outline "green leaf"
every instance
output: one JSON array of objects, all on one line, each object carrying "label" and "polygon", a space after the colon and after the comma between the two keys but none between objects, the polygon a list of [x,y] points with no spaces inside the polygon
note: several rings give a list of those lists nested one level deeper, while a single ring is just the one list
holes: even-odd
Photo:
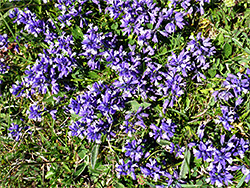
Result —
[{"label": "green leaf", "polygon": [[49,170],[45,176],[45,180],[46,179],[52,178],[55,174],[55,171],[51,170],[50,172]]},{"label": "green leaf", "polygon": [[148,23],[147,26],[148,28],[152,30],[153,28],[153,24]]},{"label": "green leaf", "polygon": [[223,49],[225,57],[228,58],[232,53],[232,46],[230,44],[226,43],[224,47],[224,51]]},{"label": "green leaf", "polygon": [[243,120],[245,120],[247,118],[250,111],[245,112],[243,115],[241,115],[240,119]]},{"label": "green leaf", "polygon": [[187,120],[190,118],[185,114],[184,113],[172,108],[168,108],[168,110],[175,112],[181,115]]},{"label": "green leaf", "polygon": [[223,33],[220,33],[218,37],[219,44],[223,44],[224,42],[224,38]]},{"label": "green leaf", "polygon": [[75,39],[79,39],[83,40],[85,38],[83,37],[84,35],[80,27],[78,26],[77,26],[73,29],[72,30],[72,34]]},{"label": "green leaf", "polygon": [[243,176],[237,185],[236,188],[240,188],[242,186],[247,175],[247,174]]},{"label": "green leaf", "polygon": [[125,186],[121,183],[116,182],[114,187],[119,188],[125,188]]},{"label": "green leaf", "polygon": [[248,165],[250,166],[250,162],[248,158],[247,158],[245,155],[244,160],[247,164]]},{"label": "green leaf", "polygon": [[71,173],[71,171],[68,166],[64,163],[62,163],[62,164],[66,170],[70,173]]},{"label": "green leaf", "polygon": [[93,71],[89,71],[88,74],[89,77],[93,79],[94,78],[95,79],[99,79],[101,77],[98,75],[99,74]]},{"label": "green leaf", "polygon": [[250,54],[250,52],[249,48],[245,47],[247,48],[244,48],[244,51],[249,54]]},{"label": "green leaf", "polygon": [[150,106],[151,106],[151,104],[146,102],[142,102],[144,103],[141,103],[141,105],[144,109]]},{"label": "green leaf", "polygon": [[140,103],[139,103],[135,100],[127,102],[130,103],[131,107],[132,107],[132,111],[134,112],[138,112],[136,111],[141,107],[145,108],[144,109],[150,106],[151,106],[151,104],[146,102]]},{"label": "green leaf", "polygon": [[217,72],[216,73],[216,69],[209,69],[208,72],[212,79],[216,74]]},{"label": "green leaf", "polygon": [[80,164],[77,168],[75,173],[74,174],[74,175],[76,178],[81,175],[87,166],[89,164],[85,163]]},{"label": "green leaf", "polygon": [[82,160],[86,155],[86,150],[83,149],[79,151],[78,155]]},{"label": "green leaf", "polygon": [[[5,14],[0,17],[0,22],[4,19],[8,17],[9,15],[9,11],[12,11],[13,9],[14,8],[11,9],[5,13]],[[0,25],[1,25],[1,24],[0,23]]]},{"label": "green leaf", "polygon": [[118,26],[118,23],[117,22],[113,24],[112,23],[111,28],[113,30],[117,30]]},{"label": "green leaf", "polygon": [[157,143],[164,146],[172,144],[171,143],[171,142],[166,140],[161,140]]},{"label": "green leaf", "polygon": [[94,145],[94,146],[91,152],[91,165],[92,169],[95,169],[97,159],[99,148],[99,146],[101,145],[98,144]]},{"label": "green leaf", "polygon": [[185,157],[183,161],[181,166],[180,175],[181,179],[186,179],[187,177],[186,175],[188,174],[189,170],[190,161],[191,157],[191,153],[189,149],[186,148]]}]

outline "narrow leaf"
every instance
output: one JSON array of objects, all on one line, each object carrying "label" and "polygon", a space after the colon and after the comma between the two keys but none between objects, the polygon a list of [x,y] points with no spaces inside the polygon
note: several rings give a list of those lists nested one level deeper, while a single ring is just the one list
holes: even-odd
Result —
[{"label": "narrow leaf", "polygon": [[94,145],[94,146],[91,152],[91,165],[92,169],[95,169],[95,167],[97,159],[99,148],[99,146],[101,145],[98,144]]},{"label": "narrow leaf", "polygon": [[181,179],[183,179],[187,178],[186,174],[187,175],[189,171],[189,167],[191,155],[191,153],[186,147],[185,157],[183,161],[181,166],[180,175]]},{"label": "narrow leaf", "polygon": [[81,175],[87,166],[87,163],[84,163],[80,164],[77,168],[75,173],[74,174],[74,175],[76,178]]},{"label": "narrow leaf", "polygon": [[230,44],[226,43],[224,47],[224,54],[227,59],[232,53],[232,46]]},{"label": "narrow leaf", "polygon": [[240,188],[242,186],[247,175],[247,174],[243,176],[237,185],[236,188]]}]

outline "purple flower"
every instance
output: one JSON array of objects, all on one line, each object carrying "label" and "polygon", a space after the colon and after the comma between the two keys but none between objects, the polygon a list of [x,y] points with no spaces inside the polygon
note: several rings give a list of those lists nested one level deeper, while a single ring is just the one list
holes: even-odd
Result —
[{"label": "purple flower", "polygon": [[204,161],[209,161],[207,162],[211,161],[213,153],[214,153],[215,149],[212,144],[211,141],[208,141],[204,143],[205,142],[200,141],[200,142],[201,143],[197,144],[198,148],[193,148],[193,152],[195,157],[199,159],[199,158],[203,158]]},{"label": "purple flower", "polygon": [[0,35],[0,50],[7,51],[8,43],[9,45],[8,38],[7,34],[2,34],[4,35]]},{"label": "purple flower", "polygon": [[57,110],[52,110],[49,112],[54,120],[56,120],[56,116]]},{"label": "purple flower", "polygon": [[29,114],[29,119],[33,119],[35,121],[40,121],[42,120],[41,113],[42,115],[41,107],[36,103],[32,105],[31,105],[29,109],[28,111],[27,109],[27,114]]},{"label": "purple flower", "polygon": [[[93,24],[90,24],[86,34],[84,35],[84,39],[82,42],[82,53],[78,54],[81,56],[83,56],[87,58],[88,60],[88,64],[91,69],[99,69],[100,67],[100,63],[105,60],[105,55],[110,53],[109,51],[115,44],[115,38],[117,38],[110,33],[109,33],[105,35],[102,32],[98,33],[99,28],[97,26],[93,26]],[[114,38],[112,39],[109,38]]]},{"label": "purple flower", "polygon": [[215,121],[217,124],[222,123],[225,129],[229,131],[234,127],[231,125],[229,124],[232,124],[237,118],[238,120],[238,115],[236,113],[233,109],[234,108],[232,108],[225,106],[221,106],[221,110],[223,115],[221,116],[219,116],[219,120],[215,120]]},{"label": "purple flower", "polygon": [[7,130],[12,131],[8,134],[9,136],[10,137],[16,140],[17,142],[20,138],[20,136],[22,136],[21,130],[24,128],[20,127],[19,126],[19,125],[12,123],[12,126]]},{"label": "purple flower", "polygon": [[242,172],[245,176],[246,174],[246,177],[244,181],[247,183],[249,182],[250,178],[250,169],[249,169],[244,166],[242,168]]},{"label": "purple flower", "polygon": [[85,126],[84,124],[79,122],[80,121],[76,121],[76,122],[72,124],[74,125],[69,126],[70,132],[69,130],[69,135],[72,136],[76,136],[82,139],[84,138],[84,134]]},{"label": "purple flower", "polygon": [[126,157],[130,157],[132,161],[134,161],[139,162],[143,155],[143,151],[142,150],[143,146],[141,146],[141,144],[142,140],[137,140],[139,141],[134,140],[131,142],[127,142],[126,146],[123,147],[123,151],[126,151],[125,154]]},{"label": "purple flower", "polygon": [[173,124],[171,119],[166,120],[165,118],[161,120],[161,124],[160,127],[157,126],[153,124],[150,125],[150,127],[153,131],[154,132],[150,132],[149,135],[150,137],[154,137],[154,139],[158,141],[159,143],[160,139],[166,140],[170,140],[170,138],[174,136],[175,128],[177,127],[174,123]]},{"label": "purple flower", "polygon": [[212,162],[208,168],[210,177],[207,180],[207,182],[211,181],[211,184],[214,185],[214,184],[218,187],[222,187],[224,183],[228,186],[229,183],[232,183],[231,179],[233,178],[233,175],[230,174],[227,169],[221,166],[221,165],[222,164],[216,165],[213,163]]},{"label": "purple flower", "polygon": [[14,9],[9,11],[9,16],[10,18],[14,18],[17,17],[19,10],[20,9],[15,8]]},{"label": "purple flower", "polygon": [[175,21],[177,26],[181,29],[183,29],[184,24],[185,26],[184,19],[183,18],[184,14],[180,12],[176,12],[175,15]]},{"label": "purple flower", "polygon": [[131,175],[134,181],[135,179],[136,181],[135,168],[136,167],[138,167],[137,164],[133,164],[132,161],[129,160],[129,162],[128,160],[126,164],[123,160],[124,159],[119,160],[120,164],[121,165],[117,164],[116,165],[116,170],[118,173],[117,175],[119,179],[121,176],[122,175],[127,175],[131,174]]},{"label": "purple flower", "polygon": [[250,88],[249,82],[249,78],[247,76],[240,73],[238,73],[237,76],[236,76],[232,74],[228,74],[228,75],[225,82],[223,82],[223,86],[227,89],[229,90],[232,89],[235,97],[238,98],[239,95],[245,94],[249,92]]},{"label": "purple flower", "polygon": [[[8,136],[17,141],[19,141],[19,140],[22,135],[21,131],[24,130],[28,130],[27,133],[32,134],[32,132],[27,129],[31,128],[28,126],[24,127],[20,127],[19,125],[13,123],[11,124],[12,126],[7,130],[12,131],[8,133]],[[21,121],[23,121],[22,118]]]}]

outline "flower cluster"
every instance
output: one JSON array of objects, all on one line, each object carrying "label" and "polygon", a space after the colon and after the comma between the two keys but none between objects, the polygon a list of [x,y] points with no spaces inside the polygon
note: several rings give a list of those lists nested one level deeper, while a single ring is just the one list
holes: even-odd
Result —
[{"label": "flower cluster", "polygon": [[132,161],[139,162],[140,158],[141,159],[143,155],[142,147],[144,147],[140,145],[142,141],[143,140],[137,140],[139,141],[134,140],[131,142],[127,142],[126,146],[123,147],[123,151],[126,151],[125,156],[130,158]]},{"label": "flower cluster", "polygon": [[41,117],[42,112],[41,107],[35,103],[36,104],[31,105],[28,111],[27,112],[28,116],[29,114],[29,119],[33,119],[35,121],[41,121],[42,119],[42,115]]},{"label": "flower cluster", "polygon": [[87,58],[88,60],[88,64],[91,69],[100,69],[100,62],[104,60],[105,59],[105,55],[111,47],[114,47],[115,40],[115,36],[112,35],[112,33],[108,33],[104,35],[102,32],[98,33],[98,27],[91,24],[90,23],[89,28],[84,36],[84,40],[82,42],[82,48],[83,52],[78,55],[83,56]]},{"label": "flower cluster", "polygon": [[250,69],[247,69],[245,74],[239,73],[238,72],[237,76],[232,74],[228,74],[226,80],[223,82],[222,87],[226,89],[222,90],[218,90],[213,93],[213,95],[215,98],[216,101],[218,97],[221,100],[229,101],[231,99],[236,100],[234,103],[235,106],[237,106],[241,104],[244,100],[243,99],[244,94],[245,94],[249,93],[250,87],[250,79],[248,75],[250,75]]},{"label": "flower cluster", "polygon": [[[203,161],[200,165],[206,169],[207,182],[219,187],[233,183],[234,171],[241,170],[246,177],[245,182],[250,181],[250,171],[247,165],[240,165],[240,160],[244,159],[245,155],[249,149],[249,141],[239,137],[234,128],[241,119],[241,105],[248,103],[250,84],[250,68],[244,73],[228,74],[220,89],[214,92],[215,103],[193,105],[187,97],[194,87],[204,86],[211,81],[205,81],[210,65],[210,60],[216,52],[211,40],[200,33],[185,30],[195,16],[204,14],[204,6],[211,0],[172,0],[168,1],[138,0],[55,0],[55,8],[59,11],[46,20],[41,20],[27,8],[21,9],[15,8],[9,12],[9,16],[13,22],[23,28],[16,39],[22,46],[27,34],[40,42],[43,49],[38,52],[34,62],[30,61],[29,65],[25,66],[24,73],[12,86],[11,93],[23,100],[33,101],[24,111],[29,121],[39,123],[48,115],[59,122],[58,115],[63,115],[57,112],[64,110],[65,114],[72,116],[71,120],[65,122],[69,130],[68,135],[99,144],[117,144],[109,150],[117,149],[117,159],[116,170],[119,178],[123,176],[131,176],[134,181],[141,175],[151,181],[155,182],[157,188],[168,187],[181,187],[186,175],[183,169],[189,162],[189,154]],[[204,106],[208,105],[209,117],[214,111],[209,105],[218,107],[211,123],[216,129],[211,134],[217,142],[213,141],[202,118],[203,114],[196,116],[191,116]],[[11,124],[9,136],[18,141],[27,127],[23,128],[16,124]],[[7,51],[10,41],[5,33],[0,36],[0,50]],[[0,74],[4,73],[11,68],[4,65],[4,60],[0,57]],[[87,78],[92,74],[96,74],[98,78],[94,81]],[[198,122],[201,122],[196,135],[193,131],[199,126],[192,126]],[[219,131],[224,134],[218,140],[216,136]],[[59,110],[56,106],[60,103],[63,108]],[[174,44],[186,39],[186,43]],[[193,95],[192,100],[198,100]],[[108,21],[103,25],[102,20]],[[187,134],[191,138],[184,138]],[[52,99],[52,103],[46,101]],[[193,117],[199,117],[192,121]]]},{"label": "flower cluster", "polygon": [[[124,99],[120,95],[121,91],[118,89],[114,90],[113,88],[107,86],[100,82],[101,83],[94,83],[93,86],[89,86],[87,91],[82,95],[77,96],[76,100],[71,98],[71,102],[69,106],[71,113],[79,115],[80,119],[79,122],[86,124],[86,129],[82,131],[89,141],[95,141],[99,143],[101,139],[101,134],[105,134],[115,136],[115,134],[111,129],[112,124],[117,120],[114,115],[117,112],[121,111],[124,107]],[[71,129],[74,128],[74,132],[79,132],[76,130],[79,126],[73,125]]]},{"label": "flower cluster", "polygon": [[[23,135],[22,130],[27,130],[31,127],[27,126],[25,127],[21,127],[17,124],[12,123],[11,125],[13,125],[8,129],[10,132],[8,134],[10,138],[15,139],[17,141],[19,140],[22,135]],[[28,131],[29,134],[31,134],[31,131]]]},{"label": "flower cluster", "polygon": [[16,8],[14,8],[11,12],[10,10],[10,15],[9,13],[10,18],[14,18],[16,19],[12,22],[15,23],[19,24],[17,25],[23,24],[25,25],[24,30],[25,30],[30,34],[34,35],[37,38],[40,33],[44,33],[46,30],[45,24],[44,21],[37,19],[37,16],[33,13],[27,8],[24,9],[24,11],[22,11]]},{"label": "flower cluster", "polygon": [[175,70],[182,73],[183,76],[186,77],[189,75],[192,75],[192,79],[196,78],[198,82],[201,82],[201,78],[206,79],[205,75],[202,72],[202,70],[207,70],[210,66],[207,60],[207,59],[215,53],[215,47],[213,47],[211,43],[209,38],[205,38],[201,36],[200,32],[196,37],[192,36],[190,38],[191,40],[187,45],[186,49],[181,52],[178,57],[174,52],[172,52],[172,56],[169,57],[169,65],[171,70]]},{"label": "flower cluster", "polygon": [[21,90],[26,88],[31,90],[25,95],[31,95],[37,92],[44,94],[48,92],[49,86],[51,86],[51,92],[54,94],[58,93],[60,89],[60,84],[64,84],[65,90],[71,90],[69,83],[63,82],[63,78],[67,77],[72,70],[75,66],[75,58],[74,60],[75,53],[73,52],[71,47],[74,43],[72,36],[68,36],[64,33],[56,39],[52,38],[53,39],[46,41],[49,45],[50,49],[44,50],[44,54],[37,54],[40,58],[36,60],[36,62],[33,66],[26,67],[29,69],[25,71],[26,75],[23,82],[18,85],[13,85],[13,94],[17,94]]},{"label": "flower cluster", "polygon": [[[185,16],[185,13],[176,11],[172,8],[161,8],[156,5],[152,0],[133,1],[129,0],[125,1],[112,1],[106,0],[108,6],[105,11],[108,12],[113,19],[117,19],[122,13],[121,23],[120,27],[123,28],[123,34],[128,36],[134,34],[138,35],[138,42],[141,46],[142,44],[148,45],[150,40],[154,42],[158,42],[157,32],[164,36],[168,36],[176,31],[176,27],[182,29],[185,24],[183,17]],[[159,26],[164,25],[161,27]]]},{"label": "flower cluster", "polygon": [[8,38],[7,34],[3,34],[5,35],[0,35],[0,50],[7,51],[8,46],[9,42],[8,43]]},{"label": "flower cluster", "polygon": [[174,123],[173,124],[171,119],[166,120],[162,118],[160,127],[157,126],[153,124],[150,125],[150,129],[151,128],[153,132],[151,132],[149,133],[150,137],[154,137],[154,139],[158,141],[159,143],[160,139],[166,140],[164,139],[169,140],[170,140],[170,138],[174,136],[175,128],[177,127]]},{"label": "flower cluster", "polygon": [[250,70],[248,69],[247,69],[245,74],[239,73],[238,72],[237,76],[229,73],[226,79],[222,84],[223,89],[218,90],[213,93],[213,95],[216,101],[220,99],[223,104],[225,100],[226,102],[231,104],[233,107],[226,106],[221,104],[221,108],[222,116],[219,116],[219,120],[215,120],[216,123],[222,123],[225,128],[229,131],[233,128],[232,123],[239,118],[239,114],[237,114],[238,108],[241,104],[243,104],[247,101],[245,97],[245,95],[249,93],[250,89],[250,80],[249,76],[250,74]]},{"label": "flower cluster", "polygon": [[77,24],[81,27],[79,28],[83,28],[85,26],[82,24],[88,25],[88,16],[92,14],[93,12],[92,10],[86,11],[86,6],[90,6],[91,5],[86,3],[91,2],[92,2],[92,6],[98,6],[100,13],[101,11],[101,9],[100,4],[98,0],[59,0],[55,3],[55,7],[57,7],[60,11],[60,16],[58,16],[58,19],[61,23],[60,28],[61,26],[61,29],[67,26],[71,26],[73,21],[79,20],[79,22]]},{"label": "flower cluster", "polygon": [[244,140],[243,138],[237,138],[234,134],[226,143],[225,140],[225,135],[222,135],[220,141],[221,147],[219,148],[215,147],[212,141],[210,140],[209,140],[205,142],[201,141],[198,143],[193,144],[197,148],[193,148],[193,152],[195,157],[199,159],[200,158],[210,163],[209,167],[207,169],[209,172],[210,177],[206,180],[212,184],[215,184],[216,186],[221,187],[225,184],[231,183],[231,179],[233,178],[232,171],[236,170],[236,168],[233,164],[233,158],[234,156],[238,156],[242,159],[244,157],[244,153],[248,150],[249,146],[249,142]]}]

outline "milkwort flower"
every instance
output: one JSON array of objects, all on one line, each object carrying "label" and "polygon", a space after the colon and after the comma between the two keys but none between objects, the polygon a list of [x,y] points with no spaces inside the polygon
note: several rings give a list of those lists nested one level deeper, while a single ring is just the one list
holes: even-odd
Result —
[{"label": "milkwort flower", "polygon": [[244,181],[247,183],[249,182],[250,178],[250,169],[246,168],[246,166],[243,166],[242,168],[242,172],[245,176],[246,174],[246,177]]},{"label": "milkwort flower", "polygon": [[215,149],[211,141],[209,140],[204,143],[205,142],[201,141],[198,143],[194,145],[198,147],[197,148],[193,148],[193,152],[194,156],[198,159],[201,158],[205,161],[210,162],[212,159],[212,157],[214,153]]},{"label": "milkwort flower", "polygon": [[7,51],[8,46],[9,42],[8,43],[8,38],[7,34],[2,34],[4,35],[0,35],[0,50],[5,51]]},{"label": "milkwort flower", "polygon": [[182,77],[175,71],[169,71],[168,73],[162,72],[163,77],[165,77],[165,83],[160,85],[159,90],[163,97],[168,98],[164,101],[163,108],[164,112],[167,107],[172,107],[174,106],[174,102],[176,102],[179,96],[180,97],[183,93],[184,95],[184,91],[183,89],[185,85],[185,83]]},{"label": "milkwort flower", "polygon": [[70,131],[69,132],[69,136],[74,136],[78,137],[82,139],[84,138],[85,125],[82,123],[78,121],[77,121],[70,126],[69,127]]},{"label": "milkwort flower", "polygon": [[[29,126],[23,127],[21,127],[17,124],[12,123],[11,125],[13,125],[8,129],[10,132],[8,134],[9,137],[16,140],[16,141],[20,141],[19,140],[22,135],[22,131],[21,133],[22,130],[26,130],[30,128]],[[29,131],[27,132],[30,134],[33,132]]]},{"label": "milkwort flower", "polygon": [[21,135],[23,134],[21,133],[22,127],[19,127],[19,125],[12,123],[12,126],[7,130],[12,131],[7,135],[10,137],[16,140],[17,142],[19,140]]},{"label": "milkwort flower", "polygon": [[[55,7],[57,7],[61,12],[60,16],[58,16],[58,19],[61,23],[61,28],[64,28],[67,24],[67,26],[71,26],[72,23],[70,22],[77,22],[76,24],[83,28],[83,22],[87,27],[88,23],[88,15],[89,15],[94,12],[92,10],[88,11],[84,11],[86,10],[86,7],[88,7],[94,4],[94,6],[98,6],[99,10],[99,12],[102,12],[100,4],[101,3],[97,0],[62,0],[58,0],[56,4],[55,2]],[[79,19],[79,23],[78,21]]]},{"label": "milkwort flower", "polygon": [[210,65],[209,64],[206,60],[215,53],[215,47],[213,47],[211,43],[209,38],[205,38],[201,36],[201,33],[198,33],[196,37],[192,36],[190,36],[191,41],[188,44],[186,48],[187,51],[189,51],[192,63],[192,72],[193,70],[195,74],[192,78],[192,79],[197,78],[197,82],[201,82],[201,78],[207,78],[199,71],[203,70],[207,70],[208,69]]},{"label": "milkwort flower", "polygon": [[153,132],[150,132],[149,135],[150,137],[154,137],[155,140],[157,140],[157,142],[160,142],[161,139],[165,140],[165,139],[170,141],[170,137],[171,138],[174,136],[175,128],[178,126],[174,124],[171,119],[167,119],[167,120],[164,118],[161,120],[160,127],[156,126],[155,124],[151,124],[150,127],[151,128]]},{"label": "milkwort flower", "polygon": [[245,155],[245,152],[248,151],[249,147],[249,143],[248,139],[246,142],[243,138],[239,138],[235,136],[237,135],[234,135],[228,140],[226,150],[230,150],[230,152],[231,152],[233,156],[240,156],[241,159],[243,159]]},{"label": "milkwort flower", "polygon": [[249,142],[246,142],[243,138],[239,139],[234,135],[227,141],[225,141],[225,135],[221,135],[221,137],[220,142],[221,146],[214,147],[212,141],[208,140],[205,144],[202,140],[199,144],[194,144],[194,146],[198,146],[198,148],[193,148],[193,152],[195,157],[199,158],[203,158],[203,160],[208,162],[210,163],[208,168],[207,169],[209,172],[210,177],[207,180],[207,182],[211,182],[211,184],[215,184],[219,187],[223,186],[224,182],[227,186],[228,185],[233,177],[229,171],[234,171],[240,169],[235,166],[231,166],[233,165],[233,156],[239,156],[242,158],[244,157],[244,153],[248,150],[249,146]]},{"label": "milkwort flower", "polygon": [[107,12],[111,15],[109,16],[114,19],[114,20],[118,18],[124,10],[123,9],[123,5],[128,2],[121,0],[105,0],[108,6],[106,7],[105,12],[106,14]]},{"label": "milkwort flower", "polygon": [[0,74],[4,74],[8,72],[8,69],[11,68],[7,65],[6,64],[5,60],[6,61],[5,59],[0,57]]},{"label": "milkwort flower", "polygon": [[116,164],[116,171],[118,172],[117,177],[120,178],[122,174],[123,176],[130,175],[131,175],[134,181],[135,179],[136,181],[135,168],[139,166],[138,165],[133,163],[131,160],[129,160],[125,163],[123,159],[120,159],[119,162],[121,164]]},{"label": "milkwort flower", "polygon": [[141,145],[142,141],[140,138],[138,141],[134,140],[130,141],[132,142],[127,141],[127,144],[122,148],[123,152],[125,152],[125,156],[131,158],[132,162],[137,161],[135,162],[139,162],[143,155],[143,151],[142,150],[143,146]]},{"label": "milkwort flower", "polygon": [[238,75],[228,74],[226,79],[222,84],[223,89],[218,90],[216,91],[212,94],[215,99],[215,101],[219,98],[220,100],[224,100],[228,102],[231,101],[233,104],[234,102],[235,109],[237,109],[236,107],[245,102],[244,97],[244,95],[249,93],[250,89],[250,79],[248,75],[249,75],[249,69],[247,69],[245,73],[246,74],[238,73],[236,74]]},{"label": "milkwort flower", "polygon": [[182,5],[180,6],[189,14],[193,14],[191,13],[195,14],[200,13],[202,16],[205,12],[204,11],[204,7],[205,3],[209,3],[211,1],[209,0],[195,0],[196,3],[192,2],[194,1],[191,2],[191,0],[171,0],[169,6],[172,6],[177,7],[178,5]]},{"label": "milkwort flower", "polygon": [[[75,66],[75,60],[74,58],[75,54],[72,50],[71,46],[74,44],[72,36],[69,36],[64,33],[63,34],[56,39],[58,40],[54,40],[54,36],[52,41],[47,41],[48,46],[49,44],[49,49],[43,51],[44,53],[38,54],[38,58],[33,66],[28,66],[25,72],[26,76],[23,81],[17,86],[13,85],[16,89],[13,89],[14,92],[17,89],[22,90],[19,88],[23,85],[26,89],[30,88],[30,94],[26,94],[28,95],[33,94],[37,92],[43,94],[47,93],[50,88],[53,94],[57,94],[60,89],[59,81],[68,76],[72,71]],[[65,90],[67,85],[65,83]]]},{"label": "milkwort flower", "polygon": [[16,17],[17,17],[19,10],[18,8],[15,8],[9,11],[9,17],[12,19]]},{"label": "milkwort flower", "polygon": [[78,55],[83,56],[88,60],[88,64],[91,69],[100,69],[100,64],[104,59],[105,61],[105,55],[109,53],[109,49],[114,47],[116,39],[116,37],[112,33],[104,34],[102,32],[98,33],[99,28],[97,26],[93,26],[93,24],[90,24],[86,34],[85,33],[84,38],[82,42],[82,51],[83,52]]},{"label": "milkwort flower", "polygon": [[228,90],[232,90],[233,92],[234,97],[237,98],[243,94],[245,94],[249,93],[250,87],[250,83],[249,85],[250,80],[248,76],[244,74],[238,73],[237,72],[237,76],[232,74],[228,74],[226,79],[227,80],[223,82],[223,87],[224,87]]},{"label": "milkwort flower", "polygon": [[169,63],[167,65],[168,69],[172,71],[176,71],[182,74],[183,77],[188,77],[189,72],[193,69],[190,57],[189,52],[184,49],[183,49],[178,56],[173,52],[172,51],[172,55],[168,57],[168,61]]},{"label": "milkwort flower", "polygon": [[[33,119],[35,121],[41,121],[42,119],[41,115],[43,111],[39,105],[36,104],[38,103],[35,103],[31,105],[29,109],[26,113],[29,115],[29,119]],[[44,110],[46,110],[45,108]]]},{"label": "milkwort flower", "polygon": [[123,109],[124,107],[124,103],[123,99],[120,94],[120,90],[111,86],[104,85],[103,82],[95,83],[91,86],[89,85],[86,92],[84,94],[77,96],[76,100],[72,98],[69,107],[71,113],[75,113],[81,118],[79,122],[86,124],[86,130],[83,132],[89,141],[94,141],[100,143],[101,139],[101,135],[103,134],[108,136],[108,138],[111,136],[115,137],[115,134],[111,128],[112,124],[116,121],[115,113]]},{"label": "milkwort flower", "polygon": [[229,131],[234,127],[231,125],[234,121],[238,119],[238,115],[237,114],[232,107],[225,106],[221,106],[222,116],[219,116],[219,121],[218,119],[214,121],[218,124],[221,123],[222,123],[225,129]]},{"label": "milkwort flower", "polygon": [[122,13],[122,17],[120,19],[121,23],[120,27],[123,28],[123,35],[133,36],[134,34],[139,37],[137,39],[140,46],[144,45],[148,47],[151,46],[148,44],[152,41],[156,43],[158,42],[157,33],[161,33],[163,36],[167,37],[171,34],[175,32],[176,27],[182,29],[185,24],[184,18],[185,14],[172,8],[163,8],[158,7],[156,3],[152,0],[142,0],[138,1],[138,0],[134,1],[130,0],[123,1],[115,0],[117,1],[111,0],[106,0],[108,6],[105,11],[108,12],[112,18],[117,19]]},{"label": "milkwort flower", "polygon": [[162,168],[155,159],[150,158],[149,161],[150,162],[147,162],[145,166],[141,166],[140,169],[141,169],[141,173],[146,177],[148,176],[152,177],[154,181],[156,181],[160,179],[163,174],[164,176],[164,171],[162,171]]},{"label": "milkwort flower", "polygon": [[210,182],[213,186],[214,184],[218,187],[222,187],[224,184],[225,183],[228,187],[229,183],[232,183],[231,178],[232,180],[233,176],[228,170],[230,169],[224,167],[219,163],[218,165],[211,162],[208,168],[210,177],[206,179],[207,183]]},{"label": "milkwort flower", "polygon": [[36,14],[32,13],[28,8],[25,8],[24,11],[18,9],[14,9],[14,10],[10,12],[9,16],[11,17],[9,18],[14,18],[16,19],[12,22],[14,23],[21,24],[21,23],[25,25],[24,28],[29,34],[33,34],[36,37],[38,37],[38,34],[46,32],[45,31],[45,25],[44,21],[37,19],[37,18]]},{"label": "milkwort flower", "polygon": [[160,70],[162,67],[163,66],[158,63],[152,62],[151,58],[143,58],[143,60],[142,60],[145,65],[145,70],[142,75],[142,77],[138,80],[140,80],[139,85],[138,83],[140,90],[139,88],[140,96],[145,100],[149,98],[154,101],[156,101],[161,95],[157,95],[158,93],[156,92],[159,87],[161,87],[161,84],[163,80],[164,80]]},{"label": "milkwort flower", "polygon": [[247,184],[248,183],[250,179],[250,169],[244,165],[240,166],[235,166],[231,167],[231,169],[232,171],[241,170],[242,174],[246,176],[244,180]]}]

